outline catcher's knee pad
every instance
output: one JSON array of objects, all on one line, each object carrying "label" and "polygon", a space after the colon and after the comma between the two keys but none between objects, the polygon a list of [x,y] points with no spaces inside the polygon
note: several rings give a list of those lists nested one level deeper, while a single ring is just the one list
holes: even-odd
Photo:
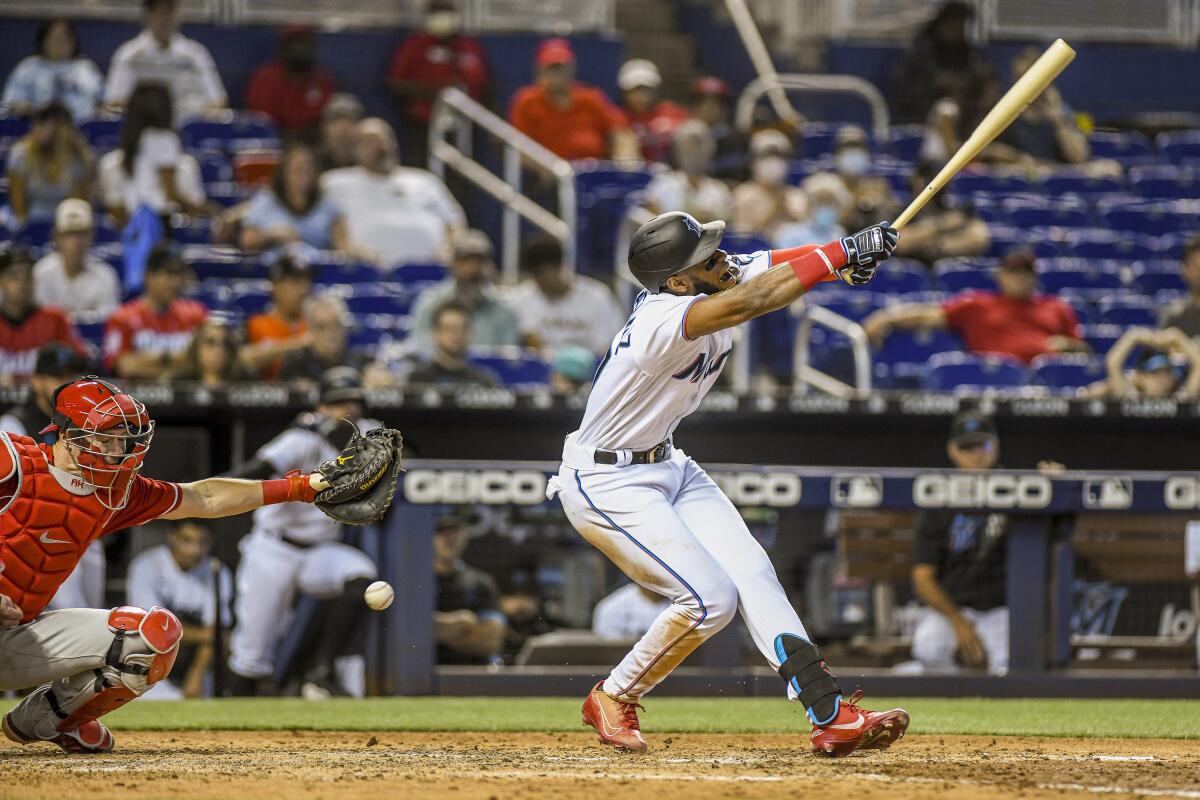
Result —
[{"label": "catcher's knee pad", "polygon": [[792,634],[779,634],[774,643],[777,656],[781,662],[778,672],[797,694],[801,703],[805,707],[812,722],[817,725],[827,724],[836,717],[840,706],[841,690],[838,681],[829,671],[817,646],[807,640]]}]

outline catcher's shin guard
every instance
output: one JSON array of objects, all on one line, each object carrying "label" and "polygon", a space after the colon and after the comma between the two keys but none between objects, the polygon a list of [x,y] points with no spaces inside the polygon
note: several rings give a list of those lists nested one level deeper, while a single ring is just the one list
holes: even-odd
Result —
[{"label": "catcher's shin guard", "polygon": [[824,725],[836,718],[840,706],[842,693],[838,681],[829,671],[817,646],[807,640],[792,634],[780,634],[774,641],[776,654],[781,663],[778,672],[797,694],[800,702],[806,709],[810,719],[816,726]]}]

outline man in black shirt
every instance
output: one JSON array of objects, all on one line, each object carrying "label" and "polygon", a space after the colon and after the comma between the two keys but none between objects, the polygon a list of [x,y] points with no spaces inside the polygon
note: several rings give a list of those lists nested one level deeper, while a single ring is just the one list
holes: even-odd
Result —
[{"label": "man in black shirt", "polygon": [[1181,275],[1189,291],[1188,299],[1168,310],[1163,320],[1162,328],[1178,328],[1191,338],[1200,338],[1200,236],[1195,236],[1188,240],[1184,247],[1181,265]]},{"label": "man in black shirt", "polygon": [[[1005,600],[1007,516],[997,513],[930,511],[919,516],[912,554],[912,580],[916,595],[925,605],[913,634],[912,656],[926,669],[953,670],[959,664],[970,667],[985,667],[994,674],[1004,674],[1008,665],[1009,618]],[[946,451],[954,467],[965,470],[986,470],[995,467],[999,454],[998,440],[992,420],[976,412],[964,412],[954,418]]]},{"label": "man in black shirt", "polygon": [[435,521],[434,536],[434,568],[437,590],[434,622],[438,664],[488,664],[497,660],[502,649],[508,622],[500,608],[500,592],[494,579],[485,573],[465,564],[461,558],[467,542],[467,533],[464,521],[456,516],[442,516]]},{"label": "man in black shirt", "polygon": [[470,309],[456,301],[448,301],[437,308],[432,317],[432,341],[435,349],[432,358],[412,369],[407,378],[408,385],[475,385],[487,387],[498,387],[500,383],[496,376],[489,370],[471,363],[467,358],[467,350],[472,334],[472,318]]}]

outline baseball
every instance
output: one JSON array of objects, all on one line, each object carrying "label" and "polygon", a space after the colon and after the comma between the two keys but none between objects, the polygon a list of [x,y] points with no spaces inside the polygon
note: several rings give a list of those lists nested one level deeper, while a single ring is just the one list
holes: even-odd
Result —
[{"label": "baseball", "polygon": [[377,581],[370,584],[366,589],[364,593],[364,599],[367,605],[373,610],[380,611],[387,609],[392,604],[394,597],[394,591],[392,586],[386,581]]}]

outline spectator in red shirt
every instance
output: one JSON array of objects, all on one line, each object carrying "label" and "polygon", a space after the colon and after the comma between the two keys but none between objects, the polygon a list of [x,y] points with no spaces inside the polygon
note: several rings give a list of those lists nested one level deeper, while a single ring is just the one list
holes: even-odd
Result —
[{"label": "spectator in red shirt", "polygon": [[622,108],[633,132],[638,138],[643,157],[647,163],[660,163],[669,160],[674,132],[691,117],[685,108],[671,101],[658,99],[658,93],[662,83],[662,78],[656,65],[647,59],[631,59],[623,64],[618,74],[618,85],[622,93]]},{"label": "spectator in red shirt", "polygon": [[280,32],[277,58],[259,68],[252,77],[248,85],[245,102],[247,109],[263,113],[272,118],[284,136],[299,137],[315,143],[323,109],[333,93],[334,83],[330,72],[316,61],[316,34],[309,26],[294,24],[285,26]]},{"label": "spectator in red shirt", "polygon": [[24,250],[14,246],[10,246],[0,254],[0,355],[0,383],[10,383],[25,380],[33,373],[38,351],[42,346],[52,342],[63,342],[82,355],[87,353],[86,347],[66,314],[59,308],[41,308],[34,301],[33,262]]},{"label": "spectator in red shirt", "polygon": [[395,96],[404,120],[405,141],[402,150],[408,166],[426,168],[428,128],[434,100],[442,89],[451,86],[459,88],[477,101],[482,101],[489,84],[490,76],[483,48],[478,40],[460,33],[461,17],[456,0],[430,0],[425,19],[425,31],[408,37],[395,51],[388,74],[388,84]]},{"label": "spectator in red shirt", "polygon": [[191,270],[179,256],[167,247],[160,245],[150,252],[147,260],[143,295],[119,307],[108,321],[104,339],[105,368],[118,377],[140,379],[165,379],[184,367],[184,358],[194,330],[207,318],[207,310],[201,303],[180,297]]},{"label": "spectator in red shirt", "polygon": [[621,158],[639,158],[638,144],[624,116],[599,89],[575,82],[575,57],[568,40],[560,38],[552,38],[542,42],[536,53],[537,83],[518,90],[511,105],[509,119],[516,128],[561,157],[567,160]]},{"label": "spectator in red shirt", "polygon": [[1091,349],[1080,337],[1079,325],[1072,308],[1058,298],[1036,294],[1036,262],[1032,251],[1014,251],[1005,257],[996,273],[998,292],[964,292],[943,303],[899,304],[873,313],[863,321],[863,327],[876,348],[891,331],[937,328],[948,329],[962,337],[968,349],[976,354],[997,354],[1011,357],[1027,363],[1039,355],[1072,352],[1087,352]]}]

